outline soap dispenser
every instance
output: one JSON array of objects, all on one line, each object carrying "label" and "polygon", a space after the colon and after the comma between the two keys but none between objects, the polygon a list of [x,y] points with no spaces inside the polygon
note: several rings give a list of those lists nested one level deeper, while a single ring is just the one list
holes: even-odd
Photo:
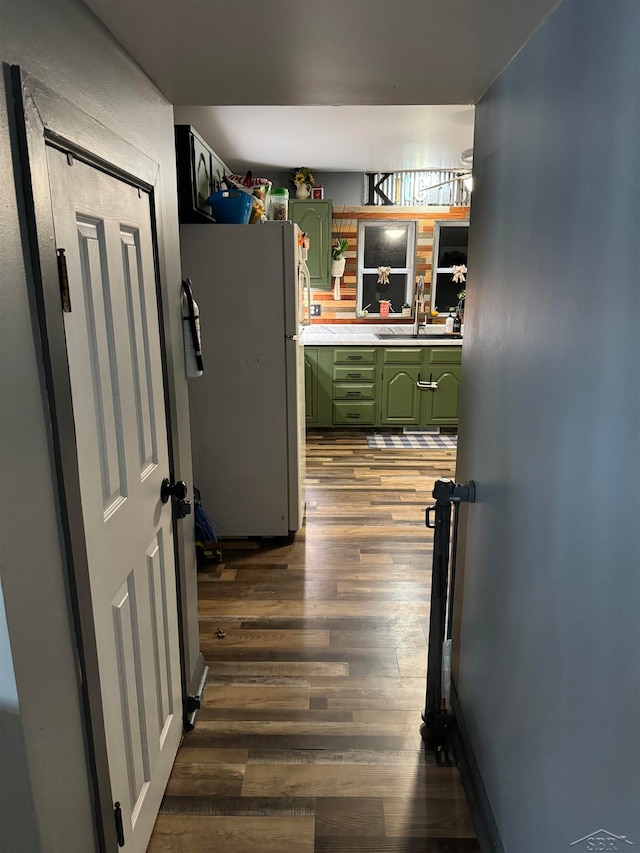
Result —
[{"label": "soap dispenser", "polygon": [[445,322],[445,333],[452,333],[454,330],[454,317],[453,313],[450,313]]},{"label": "soap dispenser", "polygon": [[461,333],[461,318],[459,312],[456,312],[453,323],[453,332],[459,334]]}]

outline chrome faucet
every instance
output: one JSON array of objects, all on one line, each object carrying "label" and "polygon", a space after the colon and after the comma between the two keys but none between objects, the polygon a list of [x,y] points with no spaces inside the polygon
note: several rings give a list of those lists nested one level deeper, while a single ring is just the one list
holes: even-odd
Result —
[{"label": "chrome faucet", "polygon": [[419,307],[421,299],[424,293],[424,278],[421,274],[417,279],[414,297],[414,313],[413,334],[418,337],[420,333],[419,312]]},{"label": "chrome faucet", "polygon": [[415,313],[413,327],[413,332],[414,336],[419,336],[420,332],[419,313],[418,307],[419,305],[419,300],[416,296],[414,310]]}]

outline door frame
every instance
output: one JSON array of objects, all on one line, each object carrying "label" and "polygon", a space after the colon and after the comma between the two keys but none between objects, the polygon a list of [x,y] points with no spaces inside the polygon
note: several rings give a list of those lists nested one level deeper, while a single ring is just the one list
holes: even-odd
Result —
[{"label": "door frame", "polygon": [[[162,221],[155,207],[161,180],[159,164],[17,66],[3,66],[8,90],[13,98],[16,146],[23,211],[21,227],[25,249],[25,265],[34,293],[52,439],[52,443],[72,624],[75,633],[80,674],[79,684],[93,797],[98,848],[103,853],[118,849],[111,787],[89,579],[88,560],[81,501],[79,471],[68,360],[55,245],[53,216],[48,177],[47,146],[52,146],[66,154],[149,194],[165,405],[170,478],[174,481],[178,428],[175,389],[168,367],[167,342],[169,331],[162,293],[167,290]],[[187,708],[186,673],[183,626],[186,615],[186,596],[182,586],[181,532],[173,512],[173,523],[183,718]]]}]

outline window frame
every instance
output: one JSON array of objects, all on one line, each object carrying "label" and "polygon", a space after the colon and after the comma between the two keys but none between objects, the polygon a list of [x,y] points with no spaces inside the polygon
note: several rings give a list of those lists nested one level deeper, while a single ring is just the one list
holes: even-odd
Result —
[{"label": "window frame", "polygon": [[[434,222],[434,229],[432,255],[432,277],[430,291],[430,311],[436,311],[436,298],[438,275],[443,274],[452,274],[453,270],[452,267],[436,267],[439,255],[440,239],[440,232],[441,228],[457,227],[466,227],[468,232],[470,223],[468,219],[466,220],[438,220]],[[458,288],[461,290],[466,289],[466,281]],[[440,315],[445,315],[449,313],[447,310],[439,312]],[[467,240],[467,256],[468,254],[468,238]]]},{"label": "window frame", "polygon": [[[357,241],[357,269],[356,292],[356,316],[363,310],[363,275],[377,273],[378,267],[364,267],[365,231],[367,227],[384,228],[397,228],[407,226],[407,248],[406,257],[407,265],[403,267],[391,267],[391,274],[406,274],[407,278],[404,301],[412,305],[415,282],[416,256],[418,219],[376,219],[361,219],[358,224]],[[401,305],[398,311],[390,312],[389,317],[402,317]],[[372,311],[368,309],[368,317],[380,317],[379,311]]]}]

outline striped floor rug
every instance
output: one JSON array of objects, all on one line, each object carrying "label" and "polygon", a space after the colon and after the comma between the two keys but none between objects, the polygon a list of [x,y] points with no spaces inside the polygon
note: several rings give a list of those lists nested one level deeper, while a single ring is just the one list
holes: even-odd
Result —
[{"label": "striped floor rug", "polygon": [[368,447],[373,449],[390,448],[415,449],[457,449],[457,435],[426,434],[420,435],[394,434],[390,435],[384,434],[375,434],[367,436]]}]

